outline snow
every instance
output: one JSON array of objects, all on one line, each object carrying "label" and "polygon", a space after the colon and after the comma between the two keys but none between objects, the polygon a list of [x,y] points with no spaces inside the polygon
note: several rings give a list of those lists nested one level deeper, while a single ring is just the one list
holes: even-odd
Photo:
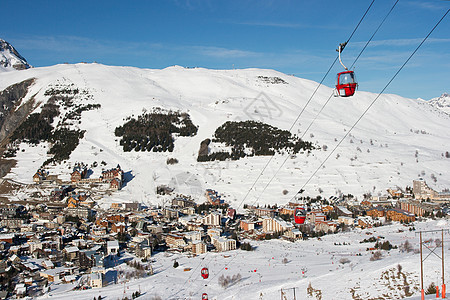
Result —
[{"label": "snow", "polygon": [[[56,83],[67,83],[89,92],[93,98],[75,101],[102,104],[100,109],[83,112],[81,124],[74,124],[87,133],[66,163],[49,168],[50,174],[60,174],[61,179],[68,179],[71,167],[78,160],[90,165],[95,161],[100,165],[93,169],[95,177],[101,172],[101,161],[108,162],[107,168],[120,164],[130,180],[124,189],[103,200],[106,206],[113,202],[126,202],[132,199],[148,204],[160,204],[163,199],[155,192],[158,185],[166,184],[175,188],[175,192],[189,194],[202,201],[204,190],[211,188],[225,194],[225,200],[236,206],[244,200],[245,195],[268,162],[270,157],[253,157],[234,161],[197,163],[196,159],[201,140],[212,137],[215,129],[226,121],[260,120],[283,129],[289,129],[318,83],[270,70],[257,69],[229,70],[185,69],[179,66],[158,70],[106,66],[98,64],[75,64],[38,68],[0,74],[0,89],[31,77],[38,78],[23,102],[33,97],[42,105],[49,98],[44,95],[45,90]],[[383,195],[388,187],[411,185],[413,179],[424,178],[431,187],[439,191],[449,186],[450,160],[443,155],[448,149],[450,117],[422,101],[387,94],[382,95],[347,138],[305,187],[305,194],[315,196],[321,193],[326,198],[350,193],[357,196],[370,192],[374,195]],[[261,204],[286,203],[311,176],[374,98],[375,94],[359,91],[351,99],[333,98],[319,116],[316,115],[333,90],[322,85],[291,131],[321,147],[326,144],[327,149],[316,150],[309,154],[305,153],[286,159],[286,155],[276,154],[244,202]],[[113,131],[129,116],[136,116],[154,107],[160,107],[189,113],[195,125],[200,127],[195,137],[176,137],[174,153],[123,152]],[[25,183],[32,183],[31,175],[47,158],[47,145],[29,146],[22,144],[18,153],[18,164],[7,177]],[[268,84],[261,81],[257,76],[280,77],[289,84]],[[179,159],[179,164],[167,165],[165,161],[170,157]],[[275,179],[265,188],[267,184],[276,173]],[[283,190],[289,191],[285,196]]]},{"label": "snow", "polygon": [[[322,85],[291,131],[321,147],[326,144],[327,148],[290,157],[280,154],[275,155],[252,190],[249,190],[268,162],[270,157],[254,157],[233,161],[198,163],[196,159],[201,140],[212,137],[216,128],[226,121],[260,120],[283,129],[290,129],[318,83],[270,70],[255,69],[231,70],[186,69],[179,66],[158,70],[106,66],[98,64],[55,65],[54,66],[0,73],[0,91],[14,83],[33,77],[37,79],[22,104],[33,96],[41,107],[49,98],[43,95],[46,89],[58,82],[72,83],[91,94],[93,99],[76,99],[81,102],[100,103],[102,108],[82,113],[80,128],[87,132],[67,162],[47,168],[50,173],[68,181],[74,162],[99,163],[91,177],[101,174],[101,161],[107,162],[106,169],[120,164],[128,181],[123,189],[99,200],[101,207],[109,207],[112,202],[138,201],[148,205],[164,203],[169,198],[156,195],[156,187],[163,184],[175,187],[175,192],[190,195],[199,203],[205,200],[204,192],[208,187],[216,190],[235,208],[245,204],[286,204],[311,176],[377,95],[359,90],[352,99],[332,98],[321,114],[317,114],[333,90]],[[261,292],[264,299],[279,299],[281,287],[291,294],[290,288],[297,287],[297,299],[307,299],[306,290],[309,284],[322,292],[323,299],[351,299],[351,289],[362,298],[380,297],[385,293],[392,293],[395,300],[402,292],[394,275],[396,266],[401,263],[416,300],[420,259],[418,254],[390,250],[378,261],[370,261],[371,253],[365,249],[374,245],[358,243],[364,238],[381,235],[397,246],[408,239],[418,249],[418,236],[399,224],[368,230],[360,230],[292,243],[280,240],[251,242],[256,248],[252,253],[239,250],[223,253],[210,253],[192,258],[179,254],[158,253],[153,256],[155,275],[94,290],[72,291],[73,284],[52,284],[50,294],[57,299],[90,299],[99,295],[114,299],[141,290],[145,299],[158,295],[164,299],[189,298],[199,299],[202,292],[207,292],[211,299],[258,299]],[[442,154],[449,150],[450,132],[450,117],[423,101],[383,94],[348,137],[305,187],[305,195],[328,197],[350,193],[359,197],[366,192],[381,196],[391,186],[411,186],[413,179],[424,178],[431,187],[439,191],[450,186],[450,160]],[[195,137],[176,137],[174,153],[123,152],[113,131],[129,116],[136,116],[155,106],[189,113],[194,124],[200,127]],[[47,158],[48,145],[32,146],[21,143],[16,165],[5,178],[32,184],[32,175]],[[439,282],[440,262],[431,256],[426,263],[425,283]],[[414,224],[417,230],[446,229],[450,224],[442,220]],[[242,274],[242,280],[225,289],[219,286],[218,279],[222,274],[228,276]],[[280,77],[289,84],[267,84],[257,76]],[[200,278],[200,268],[207,265],[211,273],[208,281]],[[178,158],[179,164],[166,165],[167,158]],[[108,269],[107,277],[125,266]],[[13,198],[24,199],[23,191],[18,191]],[[175,259],[181,264],[176,270],[172,266]],[[339,263],[341,258],[350,259],[349,263]],[[383,279],[382,272],[387,272],[387,279]]]},{"label": "snow", "polygon": [[[316,238],[303,241],[289,242],[281,240],[259,241],[249,241],[256,250],[248,252],[240,250],[218,253],[210,253],[191,258],[181,254],[158,253],[152,256],[155,274],[146,278],[126,280],[122,277],[117,284],[111,284],[101,289],[78,291],[69,291],[65,284],[52,284],[50,294],[58,299],[90,299],[99,295],[113,299],[124,296],[129,296],[140,289],[144,299],[151,299],[156,296],[166,299],[200,299],[202,293],[207,293],[210,299],[259,299],[261,292],[264,299],[279,299],[281,289],[286,291],[288,299],[293,299],[293,289],[295,286],[297,299],[317,299],[306,294],[309,285],[322,292],[322,299],[352,299],[352,291],[362,299],[390,296],[392,300],[404,298],[404,277],[414,295],[411,299],[418,299],[420,283],[420,254],[413,252],[401,252],[398,248],[383,252],[382,260],[371,261],[372,251],[366,251],[368,247],[373,247],[374,243],[359,243],[365,238],[382,236],[392,244],[398,246],[408,240],[415,249],[419,249],[419,230],[438,230],[449,227],[449,220],[414,222],[415,231],[410,231],[408,227],[398,224],[323,236],[320,240]],[[424,263],[424,283],[426,289],[432,282],[441,285],[441,260],[431,255]],[[243,277],[240,281],[226,288],[219,286],[218,278],[222,275],[231,277],[238,274]],[[424,239],[440,239],[441,232],[424,234]],[[203,280],[199,271],[204,267],[209,268],[209,279]],[[106,270],[106,276],[127,267],[120,265]],[[450,254],[448,234],[445,235],[445,257]],[[180,263],[178,268],[172,268],[175,260]],[[398,264],[406,278],[398,273]],[[447,267],[444,274],[448,278],[450,271]],[[424,247],[424,254],[428,255],[429,251]],[[191,267],[190,271],[184,270]]]}]

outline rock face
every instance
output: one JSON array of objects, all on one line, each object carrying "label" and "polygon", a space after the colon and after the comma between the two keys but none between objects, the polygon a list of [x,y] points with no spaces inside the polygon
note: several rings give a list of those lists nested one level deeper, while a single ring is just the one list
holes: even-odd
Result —
[{"label": "rock face", "polygon": [[[22,99],[26,96],[28,89],[33,83],[35,79],[31,78],[10,86],[4,90],[0,92],[0,144],[3,144],[4,140],[13,132],[33,109],[33,101],[31,100],[23,105],[20,104]],[[20,105],[19,109],[16,108]]]},{"label": "rock face", "polygon": [[27,62],[25,58],[21,56],[15,48],[9,43],[2,39],[0,39],[0,70],[21,70],[31,68],[31,67]]},{"label": "rock face", "polygon": [[199,148],[198,156],[201,156],[208,155],[209,151],[208,147],[211,141],[209,138],[204,140],[203,140],[200,145],[200,150]]}]

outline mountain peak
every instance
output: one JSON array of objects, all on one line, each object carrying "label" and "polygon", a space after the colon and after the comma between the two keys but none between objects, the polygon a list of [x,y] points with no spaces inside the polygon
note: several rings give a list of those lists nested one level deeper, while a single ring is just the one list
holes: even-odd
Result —
[{"label": "mountain peak", "polygon": [[21,56],[18,52],[11,44],[4,40],[0,38],[0,70],[10,70],[14,69],[17,70],[21,70],[31,68],[31,65],[28,64],[25,58]]},{"label": "mountain peak", "polygon": [[434,98],[429,101],[429,104],[449,114],[450,114],[450,94],[448,93],[443,93],[441,96]]}]

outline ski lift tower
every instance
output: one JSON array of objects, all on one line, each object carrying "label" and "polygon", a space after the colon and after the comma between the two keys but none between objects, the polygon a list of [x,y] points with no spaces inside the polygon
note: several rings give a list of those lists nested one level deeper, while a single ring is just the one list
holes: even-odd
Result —
[{"label": "ski lift tower", "polygon": [[[444,231],[448,233],[449,232],[448,228],[447,230],[442,229],[440,230],[436,230],[420,231],[415,234],[419,234],[420,242],[420,256],[421,264],[420,262],[421,270],[421,275],[420,273],[421,281],[421,300],[425,299],[424,287],[423,282],[423,262],[432,254],[438,257],[442,262],[442,286],[441,293],[442,299],[446,298],[446,290],[444,274]],[[438,244],[433,248],[429,246],[427,241],[422,241],[422,233],[432,233],[435,232],[441,232],[442,237],[441,240],[441,244],[442,252],[440,256],[435,250],[440,246]],[[430,252],[424,259],[423,256],[422,246],[425,246]],[[438,286],[437,288],[437,298],[439,297]]]}]

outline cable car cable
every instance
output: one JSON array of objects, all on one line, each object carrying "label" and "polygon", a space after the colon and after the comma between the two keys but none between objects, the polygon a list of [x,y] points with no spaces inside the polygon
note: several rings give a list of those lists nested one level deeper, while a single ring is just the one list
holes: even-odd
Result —
[{"label": "cable car cable", "polygon": [[[316,93],[331,70],[334,66],[338,59],[338,55],[336,57],[324,76],[305,105],[289,129],[290,132],[294,127],[306,108],[309,104]],[[274,157],[273,154],[265,165],[260,173],[257,177],[255,181],[242,200],[236,210],[238,210],[247,198],[251,191],[256,185],[262,175],[267,168]],[[346,45],[350,41],[353,36],[372,6],[375,1],[376,0],[372,0],[372,1],[361,18],[348,39],[347,38]],[[218,273],[213,275],[208,282],[211,282],[218,274],[222,272],[222,268]],[[229,265],[233,260],[232,258],[225,266],[225,267]],[[183,287],[186,285],[187,281],[186,279]],[[195,268],[197,270],[201,263]],[[179,293],[177,292],[175,295]]]},{"label": "cable car cable", "polygon": [[[356,126],[359,122],[389,86],[396,77],[402,70],[419,49],[432,33],[442,21],[446,16],[450,10],[449,8],[446,12],[422,41],[403,64],[386,85],[366,109],[363,113],[344,136],[334,148],[331,152],[310,177],[300,190],[303,190],[304,188],[310,181],[320,169],[323,165],[331,156],[334,152],[340,145],[343,141]],[[209,280],[209,282],[213,280],[217,275],[221,273],[223,269],[222,269]],[[225,264],[225,267],[229,265],[233,261],[235,257],[229,261],[229,262]],[[292,198],[294,199],[298,193]],[[337,59],[336,57],[335,63]]]},{"label": "cable car cable", "polygon": [[[370,38],[366,43],[362,50],[361,50],[359,54],[352,64],[351,69],[365,50],[387,18],[391,13],[397,4],[399,0],[397,0],[391,8]],[[266,185],[260,194],[257,198],[253,203],[252,205],[253,205],[260,199],[262,195],[271,183],[281,169],[287,161],[289,157],[290,156],[287,156],[281,165]],[[333,93],[332,93],[311,122],[304,132],[300,139],[304,139],[303,138],[321,113],[331,99],[333,95]],[[346,46],[348,42],[344,42],[344,47]],[[304,188],[300,189],[301,190]]]},{"label": "cable car cable", "polygon": [[[449,8],[446,12],[436,24],[422,41],[411,54],[408,58],[392,77],[381,91],[352,126],[343,137],[330,153],[325,159],[313,173],[301,188],[304,189],[305,187],[311,180],[320,169],[331,156],[334,152],[341,144],[344,140],[356,126],[368,111],[375,103],[388,87],[400,72],[415,54],[432,33],[446,16],[450,10]],[[299,194],[297,193],[291,200],[295,198]]]},{"label": "cable car cable", "polygon": [[[307,102],[289,129],[291,131],[305,110],[329,73],[332,69],[338,59],[337,55],[335,59],[312,94]],[[274,157],[273,154],[265,165],[253,184],[246,194],[243,199],[240,203],[236,210],[240,208],[243,203],[247,198],[251,191],[256,185],[260,178],[262,176]],[[346,45],[350,41],[353,36],[372,6],[375,1],[376,0],[372,0],[372,1],[361,18],[349,37],[345,43]],[[183,286],[180,290],[183,288],[203,262],[200,262],[194,270],[194,271],[188,278],[185,282]],[[215,276],[209,280],[211,281]],[[178,292],[174,294],[175,296]]]},{"label": "cable car cable", "polygon": [[352,68],[358,60],[359,58],[366,48],[378,31],[388,17],[391,13],[399,1],[400,0],[396,0],[396,1],[384,18],[375,31],[370,38],[366,43],[362,50],[361,50],[359,54],[350,67],[351,70]]},{"label": "cable car cable", "polygon": [[[292,130],[302,115],[306,108],[309,104],[314,96],[333,67],[338,59],[338,56],[337,56],[316,88],[294,121],[288,131],[292,131]],[[252,189],[255,188],[256,184],[259,180],[271,162],[275,155],[272,155],[261,171],[252,185],[240,203],[236,210],[238,210],[249,195]],[[354,29],[350,36],[345,43],[346,45],[350,41],[353,36],[372,6],[375,1],[376,0],[372,0],[370,4]]]}]

